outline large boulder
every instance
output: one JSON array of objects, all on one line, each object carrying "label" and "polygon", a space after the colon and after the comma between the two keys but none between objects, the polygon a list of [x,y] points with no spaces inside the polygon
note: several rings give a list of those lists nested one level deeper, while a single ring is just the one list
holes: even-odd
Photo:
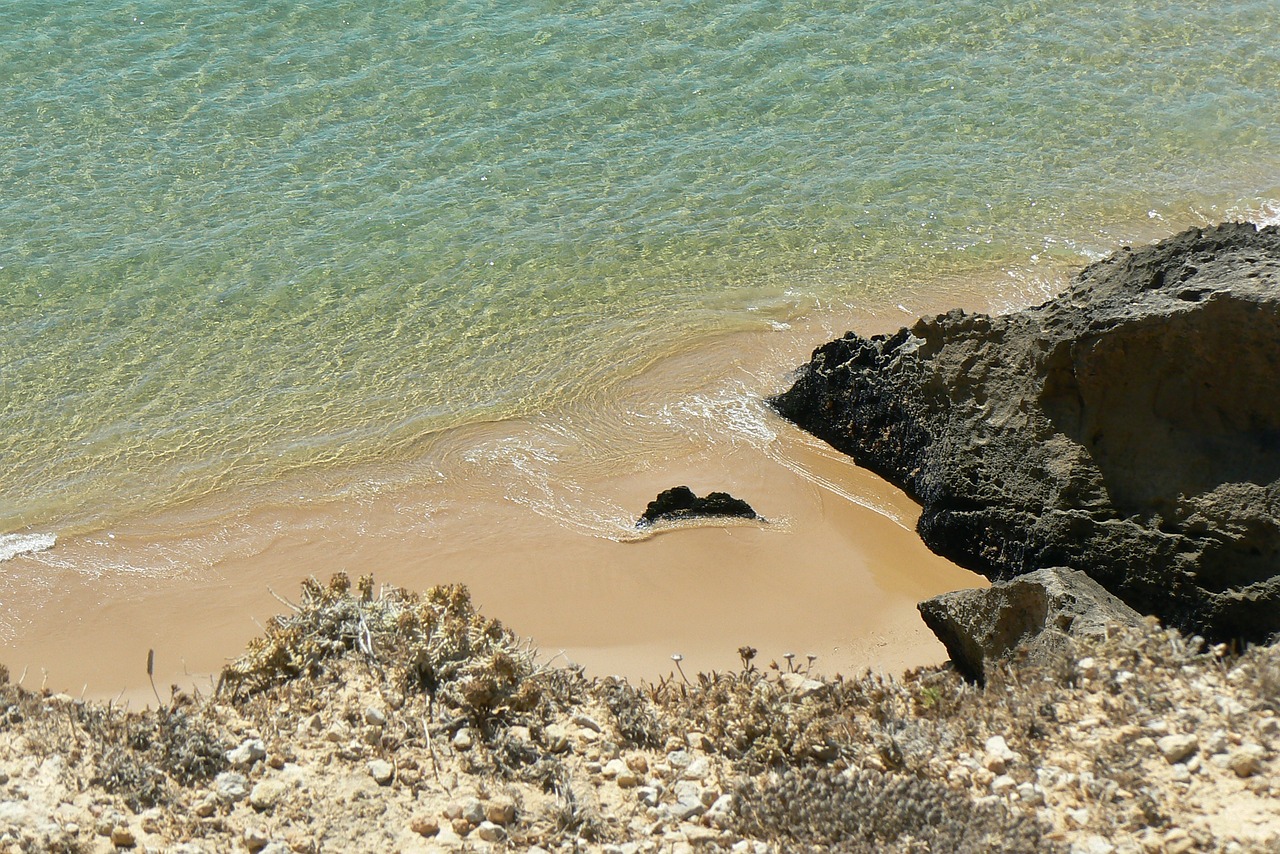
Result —
[{"label": "large boulder", "polygon": [[1034,663],[1044,664],[1073,650],[1073,640],[1103,638],[1111,625],[1141,627],[1144,618],[1082,572],[1063,568],[1048,568],[1029,573],[984,589],[969,589],[948,593],[920,602],[918,608],[926,624],[943,643],[957,669],[972,680],[984,681],[985,665],[1018,653]]},{"label": "large boulder", "polygon": [[1079,272],[1062,295],[1042,305],[1000,317],[952,311],[887,336],[864,338],[852,333],[817,349],[790,390],[771,400],[780,413],[906,490],[923,505],[917,531],[933,550],[996,581],[1053,565],[1081,569],[1130,605],[1176,626],[1215,638],[1261,641],[1280,630],[1280,229],[1226,223],[1213,229],[1193,229],[1146,248],[1124,250]]}]

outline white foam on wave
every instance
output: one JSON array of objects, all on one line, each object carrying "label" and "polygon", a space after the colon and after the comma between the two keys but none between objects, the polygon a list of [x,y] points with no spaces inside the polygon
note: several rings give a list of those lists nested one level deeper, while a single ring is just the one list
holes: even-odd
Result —
[{"label": "white foam on wave", "polygon": [[634,523],[623,508],[602,496],[588,490],[565,469],[562,453],[568,453],[581,440],[569,428],[559,425],[540,425],[529,432],[476,446],[463,455],[464,462],[474,468],[478,477],[501,486],[503,497],[567,528],[591,536],[614,540],[627,539]]},{"label": "white foam on wave", "polygon": [[0,563],[21,555],[43,551],[52,548],[56,542],[56,535],[48,533],[36,533],[32,534],[14,534],[0,535]]},{"label": "white foam on wave", "polygon": [[684,435],[698,435],[711,442],[726,440],[734,444],[743,443],[760,448],[768,447],[777,437],[769,421],[766,405],[761,397],[740,382],[709,393],[698,392],[663,405],[651,413],[638,413],[636,418],[658,423]]}]

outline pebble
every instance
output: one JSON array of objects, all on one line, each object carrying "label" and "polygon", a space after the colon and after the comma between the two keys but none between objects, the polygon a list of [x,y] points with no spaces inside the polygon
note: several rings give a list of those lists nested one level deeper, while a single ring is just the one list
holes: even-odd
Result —
[{"label": "pebble", "polygon": [[262,828],[245,828],[242,838],[246,848],[251,852],[260,850],[266,847],[269,839],[266,833]]},{"label": "pebble", "polygon": [[440,830],[440,824],[434,817],[418,816],[413,818],[410,824],[410,829],[415,833],[424,837],[432,837],[437,835]]},{"label": "pebble", "polygon": [[161,831],[163,815],[162,811],[158,808],[152,808],[145,811],[140,817],[140,826],[145,833],[157,833]]},{"label": "pebble", "polygon": [[732,821],[733,805],[733,795],[725,794],[717,798],[707,810],[707,818],[714,826],[719,827],[727,826]]},{"label": "pebble", "polygon": [[1184,828],[1173,828],[1165,834],[1162,841],[1165,854],[1184,854],[1195,847],[1195,841]]},{"label": "pebble", "polygon": [[1219,729],[1211,733],[1202,744],[1201,749],[1206,756],[1211,756],[1217,754],[1227,753],[1228,747],[1228,740],[1225,731]]},{"label": "pebble", "polygon": [[373,726],[382,727],[386,726],[387,720],[386,715],[380,710],[374,707],[367,707],[364,712],[364,718],[366,723]]},{"label": "pebble", "polygon": [[1116,850],[1116,846],[1103,837],[1096,835],[1091,835],[1075,841],[1071,846],[1071,854],[1113,854]]},{"label": "pebble", "polygon": [[214,791],[219,799],[231,803],[236,803],[245,798],[249,793],[248,780],[244,775],[237,772],[222,772],[214,779]]},{"label": "pebble", "polygon": [[619,774],[629,771],[627,764],[623,761],[619,759],[613,759],[604,765],[601,771],[602,776],[606,779],[615,779]]},{"label": "pebble", "polygon": [[249,795],[249,802],[257,811],[266,811],[274,809],[287,792],[289,788],[288,784],[279,779],[270,778],[261,781],[255,785]]},{"label": "pebble", "polygon": [[1198,740],[1195,735],[1185,734],[1175,734],[1161,737],[1157,741],[1157,747],[1168,763],[1173,764],[1183,761],[1198,750]]},{"label": "pebble", "polygon": [[642,804],[649,807],[655,807],[659,805],[660,794],[657,788],[650,786],[641,786],[636,789],[637,797]]},{"label": "pebble", "polygon": [[249,768],[256,762],[265,758],[267,754],[264,742],[259,739],[247,739],[238,747],[226,752],[225,756],[229,764],[234,768],[242,770]]},{"label": "pebble", "polygon": [[544,741],[548,750],[552,753],[560,753],[565,751],[569,748],[568,738],[568,734],[564,727],[558,724],[550,724],[543,731]]},{"label": "pebble", "polygon": [[585,714],[577,714],[572,719],[574,724],[580,727],[594,732],[598,734],[603,733],[603,729],[599,723],[589,716]]},{"label": "pebble", "polygon": [[706,806],[703,802],[701,788],[695,783],[688,781],[683,781],[675,785],[676,803],[664,805],[663,810],[672,817],[683,821],[703,814],[706,810]]},{"label": "pebble", "polygon": [[690,748],[707,752],[711,751],[714,745],[709,737],[703,733],[699,732],[688,732],[685,738],[686,743]]},{"label": "pebble", "polygon": [[1010,775],[1000,775],[993,780],[990,787],[993,794],[1003,796],[1015,791],[1017,787],[1016,781]]},{"label": "pebble", "polygon": [[678,749],[667,754],[667,761],[670,766],[675,769],[682,772],[692,763],[694,758],[691,753],[683,749]]},{"label": "pebble", "polygon": [[118,848],[133,848],[136,844],[136,838],[134,834],[128,827],[121,825],[114,826],[110,833],[110,838],[112,845]]},{"label": "pebble", "polygon": [[1242,778],[1250,777],[1258,771],[1266,753],[1261,746],[1254,744],[1246,744],[1236,749],[1229,754],[1228,767],[1238,776]]},{"label": "pebble", "polygon": [[473,825],[478,825],[485,820],[485,808],[483,803],[479,799],[473,798],[466,801],[462,807],[462,818]]},{"label": "pebble", "polygon": [[392,781],[394,777],[394,768],[391,763],[384,760],[374,760],[369,762],[367,766],[372,777],[379,785],[384,786],[389,785]]},{"label": "pebble", "polygon": [[995,774],[1000,775],[1004,774],[1008,765],[1015,760],[1017,755],[1009,748],[1003,736],[997,735],[988,738],[985,744],[985,754],[983,762],[985,768]]},{"label": "pebble", "polygon": [[491,800],[485,805],[484,815],[488,822],[499,825],[509,825],[515,820],[516,808],[514,800],[509,797],[501,796]]},{"label": "pebble", "polygon": [[464,727],[458,730],[455,734],[452,740],[452,744],[455,750],[464,751],[469,750],[472,746],[473,740],[469,729]]},{"label": "pebble", "polygon": [[483,821],[476,827],[475,832],[478,837],[483,841],[494,842],[500,841],[504,836],[505,832],[501,826],[495,823],[488,821]]},{"label": "pebble", "polygon": [[786,691],[792,695],[792,699],[801,701],[807,698],[816,696],[827,688],[822,682],[807,678],[804,674],[796,673],[782,673],[779,678],[779,682]]},{"label": "pebble", "polygon": [[683,771],[682,776],[688,780],[700,780],[706,777],[710,770],[710,766],[708,760],[704,757],[699,756],[694,758]]}]

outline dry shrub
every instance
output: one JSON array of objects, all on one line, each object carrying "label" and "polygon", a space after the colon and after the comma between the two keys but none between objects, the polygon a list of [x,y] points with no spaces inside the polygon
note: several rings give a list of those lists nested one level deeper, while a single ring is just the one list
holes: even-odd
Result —
[{"label": "dry shrub", "polygon": [[837,773],[829,769],[811,767],[794,769],[745,783],[735,793],[738,832],[748,836],[775,841],[786,851],[809,845],[830,852],[951,852],[962,853],[1056,851],[1062,848],[1044,838],[1044,830],[1033,819],[1010,811],[998,803],[976,803],[971,797],[934,782],[910,776],[864,771]]},{"label": "dry shrub", "polygon": [[303,582],[301,600],[292,613],[274,618],[263,636],[251,642],[245,655],[223,669],[217,691],[237,697],[276,687],[296,678],[318,678],[335,659],[355,654],[409,693],[423,693],[434,702],[456,709],[481,725],[537,709],[550,682],[535,662],[533,649],[496,620],[484,617],[474,608],[467,588],[461,585],[435,586],[421,595],[391,587],[375,597],[371,576],[363,577],[353,595],[347,575],[339,573],[325,587],[313,579]]}]

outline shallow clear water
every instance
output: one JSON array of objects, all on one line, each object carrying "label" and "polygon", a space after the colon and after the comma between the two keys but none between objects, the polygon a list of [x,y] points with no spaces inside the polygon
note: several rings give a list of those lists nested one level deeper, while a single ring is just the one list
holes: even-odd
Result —
[{"label": "shallow clear water", "polygon": [[1022,0],[1018,2],[527,2],[93,2],[74,4],[17,0],[0,14],[0,460],[0,535],[94,530],[126,516],[272,483],[300,471],[341,471],[371,460],[411,459],[425,438],[449,427],[557,410],[715,334],[878,301],[910,301],[945,279],[1007,276],[1010,299],[1122,241],[1228,216],[1273,217],[1280,192],[1280,121],[1274,99],[1280,72],[1280,19],[1273,2]]}]

